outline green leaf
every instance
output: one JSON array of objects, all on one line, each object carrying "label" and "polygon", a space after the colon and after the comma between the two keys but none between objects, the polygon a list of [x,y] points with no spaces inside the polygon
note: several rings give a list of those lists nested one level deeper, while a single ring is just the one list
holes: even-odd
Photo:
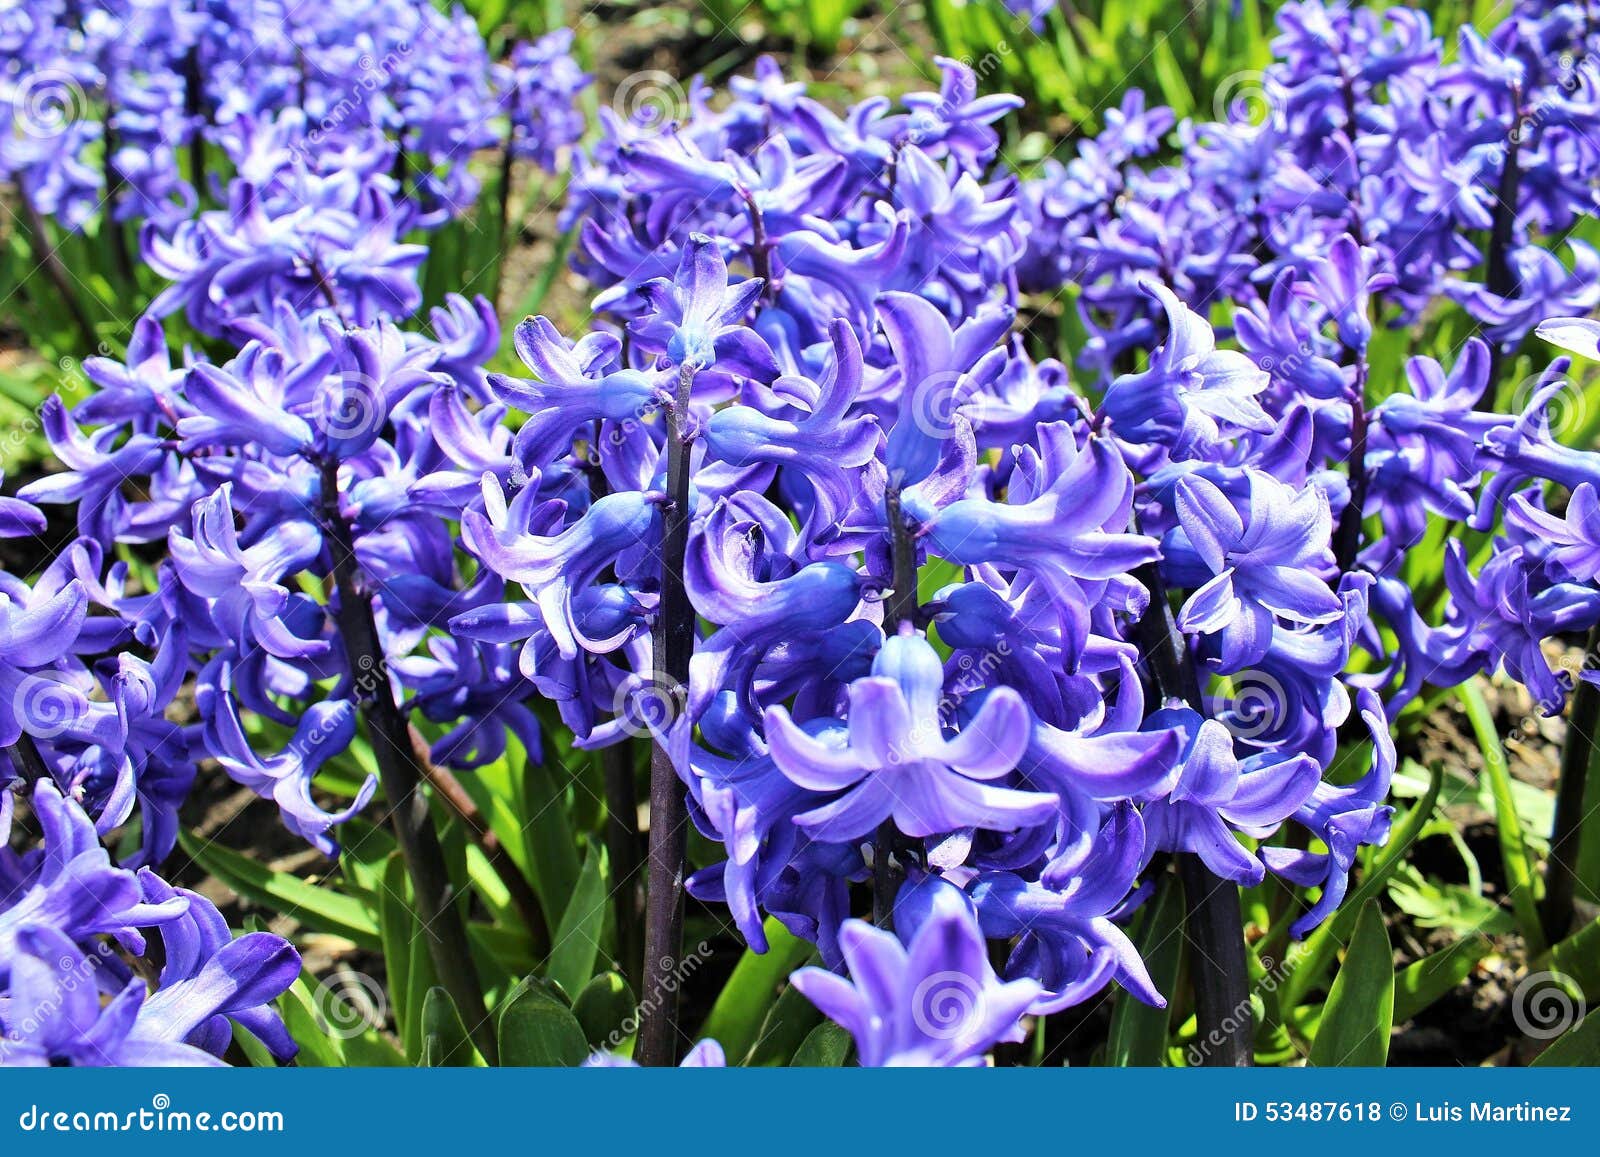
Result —
[{"label": "green leaf", "polygon": [[300,1067],[344,1067],[344,1061],[336,1040],[328,1035],[316,1008],[316,1004],[305,973],[277,1001],[279,1011],[290,1034],[300,1047],[294,1062]]},{"label": "green leaf", "polygon": [[426,952],[417,953],[421,936],[410,898],[410,885],[401,855],[397,850],[391,854],[385,864],[379,897],[379,925],[387,975],[387,985],[393,1016],[406,1056],[413,1062],[420,1062],[422,1046],[422,998],[435,981],[431,961]]},{"label": "green leaf", "polygon": [[[823,1020],[821,1012],[792,985],[788,983],[773,1003],[763,1020],[756,1042],[741,1063],[747,1067],[788,1066],[805,1039]],[[814,952],[804,963],[818,964],[821,958]]]},{"label": "green leaf", "polygon": [[573,894],[581,871],[577,852],[578,842],[568,820],[564,783],[557,780],[550,767],[534,763],[529,759],[523,773],[524,812],[520,827],[527,854],[530,882],[538,893],[547,920],[556,925],[564,915],[569,899]]},{"label": "green leaf", "polygon": [[1467,979],[1480,961],[1493,950],[1493,941],[1485,935],[1474,934],[1411,964],[1400,972],[1395,981],[1394,1022],[1404,1023],[1423,1011]]},{"label": "green leaf", "polygon": [[1530,968],[1531,972],[1549,971],[1559,973],[1571,978],[1591,1003],[1600,1003],[1600,918],[1588,924],[1544,954]]},{"label": "green leaf", "polygon": [[508,996],[499,1014],[497,1030],[501,1065],[507,1067],[572,1067],[580,1065],[590,1052],[583,1029],[573,1012],[539,979],[530,977]]},{"label": "green leaf", "polygon": [[853,1043],[851,1036],[844,1028],[830,1021],[824,1021],[810,1032],[797,1050],[791,1063],[791,1067],[841,1067],[846,1063]]},{"label": "green leaf", "polygon": [[312,884],[288,873],[280,872],[217,843],[204,841],[185,831],[179,833],[180,846],[191,858],[241,896],[295,919],[313,930],[343,936],[363,948],[377,950],[382,947],[377,923],[373,913],[360,901],[335,891],[331,885]]},{"label": "green leaf", "polygon": [[1525,843],[1522,824],[1516,809],[1507,759],[1489,708],[1475,679],[1460,686],[1458,691],[1481,750],[1492,790],[1504,873],[1509,897],[1530,956],[1538,956],[1546,946],[1538,910],[1535,872]]},{"label": "green leaf", "polygon": [[1583,1067],[1600,1066],[1600,1015],[1589,1015],[1547,1047],[1530,1065],[1537,1067]]},{"label": "green leaf", "polygon": [[[1117,993],[1106,1050],[1106,1064],[1117,1067],[1160,1066],[1165,1055],[1168,1032],[1168,1009],[1150,1007],[1124,991]],[[1182,956],[1183,907],[1178,887],[1170,877],[1164,881],[1145,915],[1137,941],[1140,954],[1158,991],[1169,995],[1176,991]]]},{"label": "green leaf", "polygon": [[546,976],[560,984],[567,993],[578,993],[587,985],[593,975],[608,912],[604,848],[597,842],[591,842],[574,892],[558,927],[545,972]]},{"label": "green leaf", "polygon": [[1392,950],[1377,901],[1368,901],[1361,909],[1350,948],[1330,990],[1323,1015],[1309,1054],[1309,1064],[1322,1067],[1381,1066],[1386,1062],[1393,1019],[1395,989]]},{"label": "green leaf", "polygon": [[484,1063],[471,1041],[454,1001],[444,988],[436,986],[429,989],[424,999],[422,1015],[422,1036],[421,1065],[425,1067],[481,1067]]},{"label": "green leaf", "polygon": [[788,976],[813,950],[810,944],[794,936],[776,919],[769,917],[763,924],[769,947],[764,955],[747,949],[722,990],[696,1039],[712,1038],[720,1042],[729,1057],[742,1059],[750,1052],[765,1015]]},{"label": "green leaf", "polygon": [[335,987],[326,987],[304,971],[292,987],[278,999],[278,1008],[291,1035],[300,1047],[295,1064],[304,1067],[378,1067],[401,1066],[407,1062],[378,1029],[351,1017],[348,1007],[340,1012],[335,1004],[346,999]]},{"label": "green leaf", "polygon": [[573,1004],[573,1013],[583,1030],[587,1041],[595,1049],[619,1050],[637,1029],[633,1019],[638,1003],[625,978],[615,971],[608,971],[593,978],[578,995]]}]

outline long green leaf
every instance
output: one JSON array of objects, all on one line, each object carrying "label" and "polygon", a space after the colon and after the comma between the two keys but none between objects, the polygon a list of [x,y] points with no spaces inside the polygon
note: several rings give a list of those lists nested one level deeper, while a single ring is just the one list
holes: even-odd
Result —
[{"label": "long green leaf", "polygon": [[559,984],[568,993],[577,994],[587,985],[593,975],[608,912],[604,848],[596,841],[590,844],[577,884],[557,931],[546,968],[546,976]]},{"label": "long green leaf", "polygon": [[1538,910],[1536,875],[1524,838],[1522,825],[1515,806],[1507,759],[1487,703],[1476,681],[1470,681],[1458,687],[1458,694],[1465,708],[1483,757],[1495,804],[1497,829],[1508,894],[1529,954],[1536,957],[1546,946]]},{"label": "long green leaf", "polygon": [[290,874],[278,871],[214,842],[205,842],[187,832],[180,832],[179,841],[185,853],[242,897],[264,905],[277,913],[290,916],[311,929],[345,937],[361,947],[376,950],[382,947],[377,922],[372,912],[360,901],[341,894],[331,887],[312,884]]},{"label": "long green leaf", "polygon": [[1546,1048],[1531,1064],[1537,1067],[1587,1067],[1600,1066],[1600,1015],[1589,1015]]},{"label": "long green leaf", "polygon": [[429,989],[425,997],[422,1016],[423,1040],[421,1064],[425,1067],[469,1067],[482,1066],[484,1062],[473,1045],[454,1001],[444,988],[436,986]]},{"label": "long green leaf", "polygon": [[1535,960],[1530,970],[1534,972],[1555,972],[1571,977],[1591,1003],[1600,1003],[1600,919],[1591,922]]},{"label": "long green leaf", "polygon": [[1493,941],[1485,935],[1478,934],[1461,939],[1441,950],[1411,964],[1399,973],[1395,981],[1394,1021],[1404,1023],[1423,1011],[1467,979],[1478,963],[1494,949]]},{"label": "long green leaf", "polygon": [[839,1025],[825,1021],[810,1032],[797,1050],[791,1063],[793,1067],[840,1067],[846,1063],[853,1043],[849,1033]]},{"label": "long green leaf", "polygon": [[1361,910],[1349,950],[1331,988],[1309,1057],[1309,1063],[1318,1066],[1382,1066],[1387,1058],[1394,1008],[1394,975],[1392,951],[1377,901],[1369,901]]},{"label": "long green leaf", "polygon": [[777,920],[769,917],[763,926],[770,947],[764,955],[746,950],[718,997],[699,1034],[699,1039],[711,1038],[719,1041],[730,1058],[744,1058],[750,1051],[768,1008],[778,996],[780,987],[791,973],[813,950],[810,944],[794,936]]}]

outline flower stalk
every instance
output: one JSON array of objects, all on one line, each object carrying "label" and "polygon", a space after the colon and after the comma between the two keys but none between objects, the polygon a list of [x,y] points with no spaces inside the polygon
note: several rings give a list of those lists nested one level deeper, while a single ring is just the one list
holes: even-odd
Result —
[{"label": "flower stalk", "polygon": [[[1187,904],[1186,931],[1190,944],[1190,966],[1200,1038],[1215,1045],[1204,1062],[1212,1067],[1247,1067],[1253,1063],[1253,1023],[1245,942],[1237,886],[1218,878],[1194,853],[1182,852],[1175,857]],[[1198,682],[1175,622],[1157,563],[1148,563],[1134,575],[1150,592],[1150,604],[1134,627],[1134,637],[1157,692],[1163,701],[1181,700],[1196,711],[1204,713]]]},{"label": "flower stalk", "polygon": [[[891,631],[903,624],[915,625],[917,606],[917,581],[916,548],[903,508],[899,486],[891,485],[885,492],[885,506],[891,542],[892,587],[884,623]],[[873,847],[873,923],[880,928],[892,928],[894,902],[899,883],[899,874],[895,870],[892,858],[899,834],[892,820],[885,820],[875,833]]]},{"label": "flower stalk", "polygon": [[[670,1066],[677,1060],[678,964],[681,953],[684,911],[684,880],[688,827],[685,788],[660,734],[652,744],[650,779],[650,820],[647,869],[644,980],[636,1058],[645,1066]],[[675,398],[666,408],[667,494],[663,514],[661,597],[652,630],[653,682],[671,704],[679,703],[687,687],[696,620],[683,578],[690,526],[690,470],[689,405],[695,366],[688,362],[680,370]]]},{"label": "flower stalk", "polygon": [[472,960],[466,930],[430,811],[408,724],[395,701],[369,594],[363,590],[358,575],[353,532],[339,505],[338,460],[330,456],[321,462],[322,520],[329,538],[339,602],[336,618],[361,700],[361,712],[388,804],[398,844],[412,882],[417,913],[439,981],[453,999],[481,1054],[492,1063],[497,1055],[495,1036],[487,1012],[482,987]]},{"label": "flower stalk", "polygon": [[[1573,694],[1567,732],[1562,746],[1554,818],[1546,870],[1545,893],[1540,906],[1540,921],[1549,943],[1558,943],[1572,927],[1578,882],[1577,865],[1589,773],[1595,758],[1597,734],[1600,730],[1600,686],[1580,678]],[[1590,630],[1584,652],[1585,670],[1600,644],[1600,625]]]}]

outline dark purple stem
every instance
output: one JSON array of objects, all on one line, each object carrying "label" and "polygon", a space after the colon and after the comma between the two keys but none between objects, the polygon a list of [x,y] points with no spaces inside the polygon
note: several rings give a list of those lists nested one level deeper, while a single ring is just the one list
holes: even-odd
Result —
[{"label": "dark purple stem", "polygon": [[[1581,678],[1574,692],[1561,756],[1553,825],[1546,871],[1546,888],[1540,911],[1541,923],[1550,944],[1564,939],[1574,921],[1577,884],[1577,867],[1589,772],[1595,756],[1597,731],[1600,727],[1600,686]],[[1589,671],[1600,640],[1600,625],[1592,629],[1586,642],[1582,670]]]},{"label": "dark purple stem", "polygon": [[[1237,886],[1217,878],[1195,854],[1184,852],[1176,857],[1187,906],[1186,931],[1190,944],[1190,964],[1200,1041],[1206,1042],[1205,1064],[1219,1067],[1247,1067],[1253,1063],[1253,1024],[1245,941]],[[1150,562],[1134,574],[1150,593],[1150,606],[1134,626],[1134,641],[1162,702],[1180,700],[1204,714],[1198,680],[1181,633],[1177,629],[1158,564]]]},{"label": "dark purple stem", "polygon": [[71,277],[51,244],[47,224],[26,192],[21,192],[18,199],[21,205],[35,259],[60,297],[80,335],[85,355],[99,351],[99,339],[87,312],[77,293]]},{"label": "dark purple stem", "polygon": [[358,572],[352,527],[339,506],[338,461],[330,456],[321,462],[321,514],[329,542],[338,597],[337,620],[361,710],[398,843],[412,883],[417,916],[439,980],[454,1001],[482,1056],[493,1065],[497,1056],[496,1037],[487,1013],[483,990],[470,953],[469,940],[430,811],[408,724],[395,699],[369,593],[363,589]]},{"label": "dark purple stem", "polygon": [[30,784],[43,780],[52,778],[49,768],[38,749],[32,736],[24,732],[19,737],[16,743],[6,748],[7,753],[19,774]]},{"label": "dark purple stem", "polygon": [[[658,738],[652,745],[650,785],[650,819],[647,872],[644,980],[636,1057],[643,1066],[673,1066],[678,1058],[678,974],[684,919],[684,877],[687,848],[687,814],[684,786],[667,750]],[[690,443],[686,433],[694,367],[686,364],[680,372],[676,397],[666,409],[667,497],[664,509],[661,592],[653,632],[654,685],[670,702],[677,703],[686,695],[695,631],[695,614],[683,579],[690,527]]]},{"label": "dark purple stem", "polygon": [[1352,569],[1359,552],[1369,484],[1366,462],[1369,424],[1369,416],[1366,405],[1366,363],[1364,353],[1357,362],[1356,378],[1351,389],[1350,403],[1352,416],[1350,453],[1348,461],[1349,500],[1341,515],[1335,535],[1334,547],[1336,560],[1341,573]]},{"label": "dark purple stem", "polygon": [[[1513,89],[1513,114],[1515,118],[1508,139],[1497,189],[1486,262],[1485,289],[1500,298],[1508,298],[1518,289],[1510,260],[1517,214],[1520,173],[1520,154],[1522,139],[1521,99],[1518,91]],[[1496,403],[1500,373],[1506,353],[1505,344],[1493,341],[1490,345],[1489,376],[1477,404],[1478,409],[1492,409]]]}]

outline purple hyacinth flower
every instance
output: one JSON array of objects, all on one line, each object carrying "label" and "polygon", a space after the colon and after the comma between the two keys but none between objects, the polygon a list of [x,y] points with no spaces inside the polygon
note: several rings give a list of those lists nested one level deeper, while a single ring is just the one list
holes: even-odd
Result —
[{"label": "purple hyacinth flower", "polygon": [[1209,446],[1227,434],[1240,431],[1270,432],[1275,426],[1256,398],[1269,384],[1269,376],[1242,353],[1216,349],[1216,335],[1206,320],[1183,304],[1171,290],[1151,280],[1140,281],[1141,288],[1163,306],[1168,324],[1168,338],[1152,356],[1149,370],[1115,378],[1102,400],[1100,410],[1118,437],[1136,442],[1158,442],[1171,446],[1178,455]]},{"label": "purple hyacinth flower", "polygon": [[1021,1018],[1042,992],[1037,980],[1000,981],[989,962],[985,940],[971,905],[958,889],[945,884],[929,902],[905,944],[894,934],[858,920],[847,920],[840,933],[840,945],[851,980],[814,966],[802,969],[791,976],[793,986],[855,1039],[858,1062],[865,1067],[948,1067],[981,1065],[984,1054],[997,1042],[1022,1040]]},{"label": "purple hyacinth flower", "polygon": [[134,1038],[148,989],[144,980],[132,978],[103,1006],[95,975],[107,962],[86,955],[72,940],[53,927],[36,924],[22,930],[10,952],[9,994],[0,1004],[0,1064],[30,1067],[221,1067],[222,1061],[203,1050],[179,1041]]},{"label": "purple hyacinth flower", "polygon": [[995,343],[1010,329],[1014,310],[989,308],[953,327],[943,313],[923,298],[907,293],[885,293],[878,301],[879,318],[901,375],[899,412],[889,434],[885,463],[894,486],[909,487],[926,479],[939,464],[943,444],[956,432],[949,415],[955,411],[955,396],[986,384],[997,375],[1008,353]]},{"label": "purple hyacinth flower", "polygon": [[1028,743],[1029,715],[1021,696],[1009,688],[994,689],[958,735],[947,738],[940,708],[945,686],[943,663],[925,638],[908,630],[885,640],[868,676],[851,683],[848,722],[816,735],[800,727],[783,707],[769,708],[764,719],[773,758],[781,771],[799,787],[842,795],[795,818],[815,839],[839,843],[865,837],[891,816],[902,832],[915,837],[938,835],[966,827],[1008,830],[1041,822],[1055,813],[1056,795],[992,786],[992,782],[1013,772]]},{"label": "purple hyacinth flower", "polygon": [[1545,559],[1557,576],[1582,583],[1593,583],[1600,574],[1600,499],[1593,484],[1584,481],[1574,489],[1569,499],[1564,516],[1554,515],[1534,503],[1534,497],[1526,493],[1514,494],[1506,509],[1505,521],[1508,528],[1525,537],[1524,550],[1532,556]]},{"label": "purple hyacinth flower", "polygon": [[650,494],[638,492],[610,494],[595,501],[578,520],[562,529],[556,521],[565,511],[565,504],[558,500],[537,505],[537,484],[522,489],[508,506],[499,485],[486,476],[483,491],[486,513],[468,510],[462,515],[463,541],[490,569],[508,580],[523,584],[533,595],[544,624],[563,659],[575,658],[580,649],[598,652],[612,649],[613,643],[589,638],[581,621],[580,597],[621,555],[648,551],[658,539],[659,504]]},{"label": "purple hyacinth flower", "polygon": [[1239,843],[1232,832],[1236,829],[1259,838],[1267,835],[1304,804],[1321,781],[1321,767],[1308,755],[1259,755],[1240,760],[1235,756],[1233,736],[1223,724],[1186,708],[1171,708],[1153,713],[1146,725],[1152,729],[1177,728],[1186,740],[1178,782],[1167,797],[1147,805],[1144,815],[1150,846],[1164,850],[1193,852],[1218,876],[1250,887],[1262,882],[1264,866]]},{"label": "purple hyacinth flower", "polygon": [[1089,633],[1089,607],[1100,601],[1107,583],[1158,557],[1156,540],[1126,532],[1132,507],[1134,479],[1115,448],[1106,438],[1094,437],[1080,450],[1070,424],[1053,423],[1038,427],[1039,449],[1024,447],[1004,504],[978,497],[963,498],[937,509],[914,490],[904,508],[921,522],[920,533],[928,553],[968,567],[989,563],[1024,569],[1046,587],[1061,617],[1069,665],[1075,664]]},{"label": "purple hyacinth flower", "polygon": [[754,330],[743,323],[764,284],[759,278],[729,284],[727,267],[717,242],[702,233],[691,234],[673,278],[652,280],[638,289],[648,308],[644,316],[630,323],[629,330],[644,349],[663,354],[669,366],[705,369],[715,365],[724,370],[761,381],[771,381],[780,371],[770,349]]},{"label": "purple hyacinth flower", "polygon": [[[186,911],[187,903],[179,897],[150,902],[142,882],[148,875],[114,867],[93,825],[76,802],[64,797],[54,784],[43,779],[33,787],[31,800],[43,837],[43,847],[20,857],[0,847],[0,984],[18,952],[17,937],[26,926],[45,925],[83,941],[102,934],[111,935],[132,952],[144,951],[142,929],[178,918]],[[9,836],[9,824],[0,827],[0,836]]]},{"label": "purple hyacinth flower", "polygon": [[294,608],[303,599],[281,583],[315,559],[322,549],[322,535],[311,522],[288,520],[270,528],[249,548],[242,547],[234,521],[231,483],[226,483],[194,505],[192,536],[185,536],[175,527],[168,534],[168,546],[176,575],[186,590],[208,601],[212,620],[227,638],[242,641],[252,638],[271,655],[281,658],[300,658],[322,654],[330,648],[326,640],[299,636],[289,627]]},{"label": "purple hyacinth flower", "polygon": [[329,813],[316,804],[311,795],[312,780],[323,763],[347,749],[356,732],[356,706],[351,700],[325,700],[306,707],[292,738],[280,754],[264,758],[255,751],[243,729],[233,698],[227,691],[232,681],[231,668],[224,663],[217,691],[202,696],[201,710],[206,719],[207,748],[233,780],[277,804],[285,826],[328,856],[337,855],[338,846],[327,833],[359,812],[370,799],[377,786],[377,777],[370,774],[348,807]]},{"label": "purple hyacinth flower", "polygon": [[545,317],[526,318],[514,331],[514,344],[519,357],[534,374],[530,380],[491,373],[489,386],[497,398],[529,415],[517,432],[514,445],[518,459],[526,471],[540,470],[569,449],[575,434],[593,420],[639,420],[657,407],[662,399],[660,376],[616,366],[621,344],[614,335],[592,332],[575,343],[567,342]]},{"label": "purple hyacinth flower", "polygon": [[1298,491],[1259,471],[1248,471],[1248,502],[1236,500],[1199,475],[1186,475],[1176,486],[1176,505],[1181,531],[1213,577],[1190,596],[1178,615],[1178,627],[1189,632],[1221,635],[1221,660],[1224,670],[1238,670],[1261,660],[1271,645],[1277,619],[1304,625],[1328,624],[1342,617],[1345,607],[1316,572],[1328,564],[1332,520],[1325,491],[1312,485]]},{"label": "purple hyacinth flower", "polygon": [[1148,857],[1146,835],[1139,811],[1128,801],[1113,805],[1078,873],[1058,887],[1024,879],[1011,872],[984,872],[968,887],[984,934],[991,937],[1018,940],[1006,968],[1006,975],[1038,978],[1043,988],[1030,1010],[1043,1015],[1086,1001],[1113,979],[1142,1002],[1164,1008],[1166,1001],[1153,984],[1135,946],[1111,918],[1123,908]]}]

